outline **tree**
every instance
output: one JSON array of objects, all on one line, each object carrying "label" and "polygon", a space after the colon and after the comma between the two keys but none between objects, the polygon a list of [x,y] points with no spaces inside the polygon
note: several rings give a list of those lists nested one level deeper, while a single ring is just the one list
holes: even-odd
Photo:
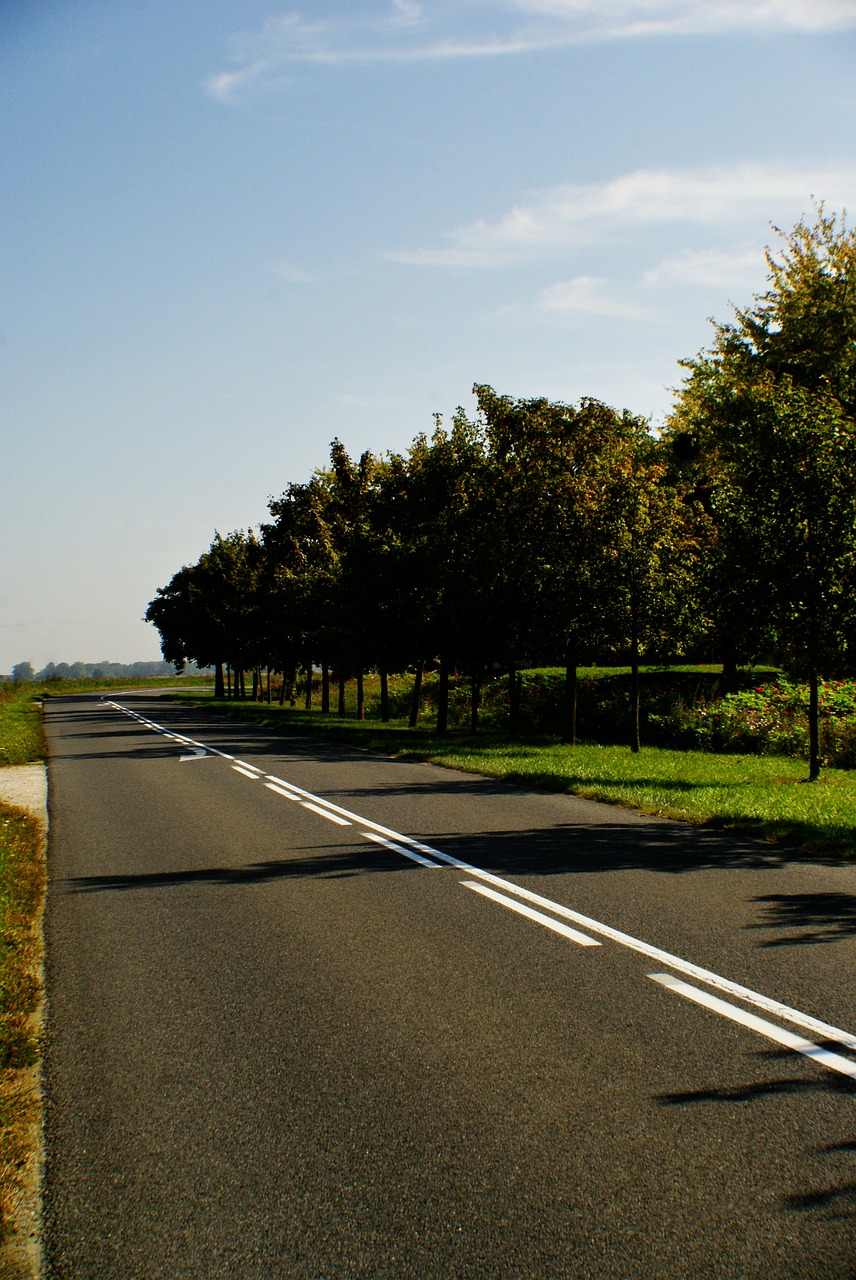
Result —
[{"label": "tree", "polygon": [[26,682],[31,681],[35,679],[35,672],[31,662],[16,663],[12,670],[12,678],[15,683]]},{"label": "tree", "polygon": [[819,207],[814,226],[801,221],[785,240],[780,257],[767,250],[769,288],[729,324],[717,324],[713,346],[685,365],[690,371],[678,399],[671,429],[696,441],[699,465],[709,477],[711,515],[743,553],[740,571],[750,590],[768,604],[779,644],[809,680],[809,778],[819,777],[818,681],[820,672],[840,665],[847,629],[853,625],[856,578],[856,234]]}]

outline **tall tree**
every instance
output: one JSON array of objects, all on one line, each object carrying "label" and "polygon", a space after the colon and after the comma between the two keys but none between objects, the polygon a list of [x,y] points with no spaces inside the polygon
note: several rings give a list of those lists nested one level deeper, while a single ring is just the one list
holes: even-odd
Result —
[{"label": "tall tree", "polygon": [[712,479],[709,502],[712,515],[748,556],[740,570],[757,597],[769,602],[779,641],[809,679],[809,777],[819,777],[818,678],[841,661],[845,631],[853,625],[856,578],[856,233],[819,207],[814,225],[801,221],[785,239],[778,257],[768,248],[768,289],[728,324],[717,324],[713,346],[685,365],[690,371],[678,399],[671,428],[696,442],[700,466]]}]

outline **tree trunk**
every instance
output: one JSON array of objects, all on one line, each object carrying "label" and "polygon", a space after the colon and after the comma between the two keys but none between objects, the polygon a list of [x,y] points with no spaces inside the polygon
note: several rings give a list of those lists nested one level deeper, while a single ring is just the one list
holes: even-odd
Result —
[{"label": "tree trunk", "polygon": [[358,670],[356,679],[357,683],[357,719],[362,722],[365,717],[364,694],[364,682],[362,666]]},{"label": "tree trunk", "polygon": [[508,683],[509,715],[509,734],[512,739],[516,738],[519,726],[520,696],[521,689],[520,685],[521,679],[516,666],[516,662],[512,660],[509,670]]},{"label": "tree trunk", "polygon": [[565,685],[564,692],[564,708],[562,740],[565,744],[576,746],[577,707],[578,695],[578,654],[575,642],[571,640],[568,644],[566,651]]},{"label": "tree trunk", "polygon": [[321,708],[322,714],[329,714],[330,708],[330,671],[328,663],[325,661],[322,665],[322,701]]},{"label": "tree trunk", "polygon": [[472,734],[476,735],[478,731],[479,715],[481,692],[481,664],[475,664],[471,676],[470,717],[470,729]]},{"label": "tree trunk", "polygon": [[441,653],[440,662],[437,716],[436,733],[445,734],[448,728],[449,689],[449,663],[446,655]]},{"label": "tree trunk", "polygon": [[219,661],[215,663],[215,684],[214,695],[215,699],[224,699],[225,695],[224,668],[223,663]]},{"label": "tree trunk", "polygon": [[640,749],[640,693],[639,670],[639,643],[636,607],[634,602],[631,606],[631,700],[632,722],[631,750],[636,754]]},{"label": "tree trunk", "polygon": [[252,701],[255,702],[258,700],[259,688],[259,673],[258,668],[254,667],[252,673]]},{"label": "tree trunk", "polygon": [[817,612],[816,606],[813,601],[810,611],[808,645],[809,669],[809,781],[816,781],[820,774],[819,727],[819,710],[818,637]]},{"label": "tree trunk", "polygon": [[385,667],[381,667],[380,672],[380,703],[381,721],[386,724],[389,719],[388,673]]},{"label": "tree trunk", "polygon": [[231,665],[227,663],[226,666],[227,694],[227,698],[232,699],[232,676]]},{"label": "tree trunk", "polygon": [[305,668],[306,679],[305,694],[305,710],[311,710],[312,706],[312,676],[313,672],[311,659],[307,658]]},{"label": "tree trunk", "polygon": [[725,635],[721,642],[723,664],[722,669],[722,686],[724,691],[728,692],[737,691],[737,654],[733,640],[730,635]]},{"label": "tree trunk", "polygon": [[284,669],[281,674],[282,676],[279,697],[279,705],[284,706],[286,695],[286,674]]},{"label": "tree trunk", "polygon": [[343,674],[338,674],[337,678],[338,686],[338,701],[337,712],[340,717],[345,717],[345,678]]},{"label": "tree trunk", "polygon": [[820,774],[819,731],[819,681],[817,667],[813,664],[809,674],[809,781],[816,781]]},{"label": "tree trunk", "polygon": [[266,670],[266,702],[269,706],[271,702],[271,669],[270,665],[267,665]]},{"label": "tree trunk", "polygon": [[418,724],[421,702],[421,697],[423,677],[423,664],[421,661],[416,668],[413,687],[409,723],[409,728],[416,728]]}]

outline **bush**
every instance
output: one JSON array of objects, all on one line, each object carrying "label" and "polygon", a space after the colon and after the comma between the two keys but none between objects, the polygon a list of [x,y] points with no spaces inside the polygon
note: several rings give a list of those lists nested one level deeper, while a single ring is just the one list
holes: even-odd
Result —
[{"label": "bush", "polygon": [[[808,710],[809,686],[778,678],[757,687],[687,706],[675,706],[670,712],[652,717],[658,745],[727,753],[777,755],[807,758],[809,750]],[[852,681],[821,682],[819,693],[819,731],[821,755],[825,763],[844,768],[856,768],[856,682]]]}]

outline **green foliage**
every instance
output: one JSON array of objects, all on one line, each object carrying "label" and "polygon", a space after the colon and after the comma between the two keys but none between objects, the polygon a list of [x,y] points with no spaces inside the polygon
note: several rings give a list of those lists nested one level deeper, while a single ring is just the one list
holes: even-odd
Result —
[{"label": "green foliage", "polygon": [[[659,742],[709,751],[777,755],[807,758],[809,753],[808,713],[809,691],[806,685],[799,685],[780,677],[775,681],[709,701],[703,701],[687,707],[676,705],[671,711],[653,719]],[[823,763],[840,768],[856,769],[856,682],[852,681],[821,682],[819,692],[820,746]]]},{"label": "green foliage", "polygon": [[17,685],[6,683],[0,685],[0,767],[23,764],[43,759],[46,753],[46,744],[39,711],[38,699],[41,688],[30,683]]},{"label": "green foliage", "polygon": [[[677,404],[671,428],[678,452],[694,486],[687,497],[706,495],[705,506],[716,527],[720,609],[733,617],[743,599],[750,619],[762,608],[780,651],[790,652],[794,666],[807,674],[813,691],[809,711],[810,777],[819,770],[819,727],[816,704],[817,674],[839,664],[856,620],[856,234],[826,215],[821,205],[814,227],[801,222],[786,239],[780,259],[768,251],[769,289],[750,308],[736,312],[734,323],[718,325],[712,348],[686,364],[690,372]],[[737,601],[724,580],[730,573],[740,586]]]}]

